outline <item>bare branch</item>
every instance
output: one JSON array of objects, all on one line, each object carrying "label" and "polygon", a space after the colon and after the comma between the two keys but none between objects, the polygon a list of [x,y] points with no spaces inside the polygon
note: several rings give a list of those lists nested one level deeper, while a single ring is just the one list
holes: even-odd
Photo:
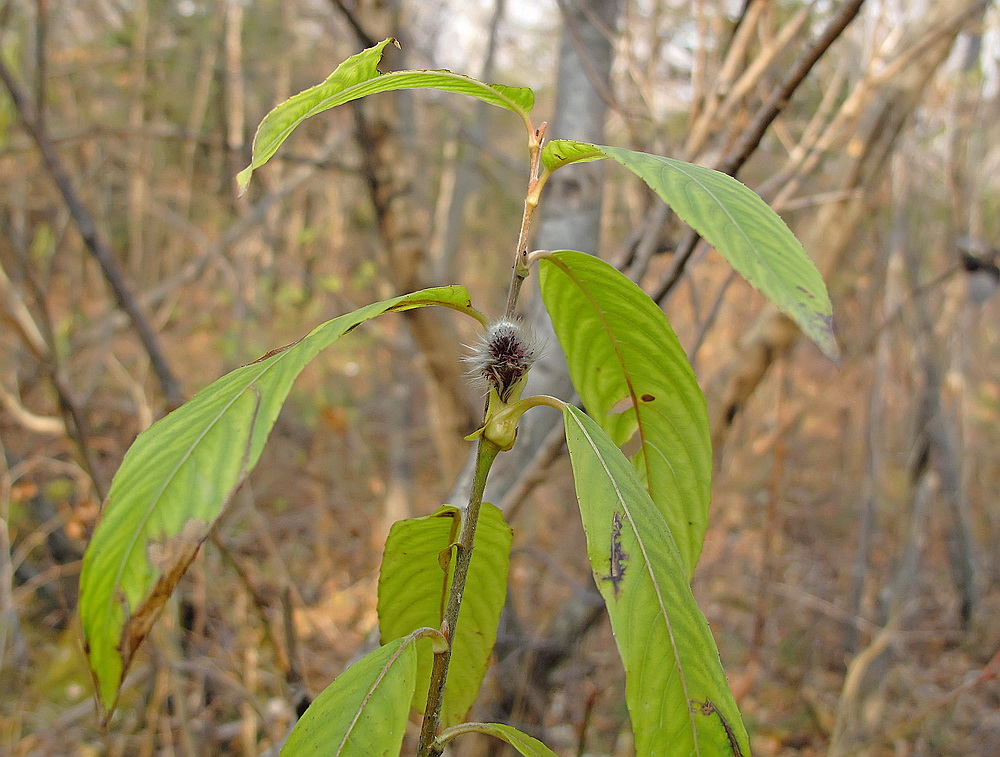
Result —
[{"label": "bare branch", "polygon": [[182,402],[181,387],[173,374],[150,325],[122,274],[111,250],[98,232],[92,216],[83,204],[64,165],[44,131],[40,130],[38,122],[30,117],[30,108],[24,92],[2,59],[0,59],[0,77],[8,91],[22,125],[32,138],[37,146],[51,178],[59,190],[87,247],[98,263],[120,307],[128,314],[141,341],[149,356],[168,405],[173,408]]}]

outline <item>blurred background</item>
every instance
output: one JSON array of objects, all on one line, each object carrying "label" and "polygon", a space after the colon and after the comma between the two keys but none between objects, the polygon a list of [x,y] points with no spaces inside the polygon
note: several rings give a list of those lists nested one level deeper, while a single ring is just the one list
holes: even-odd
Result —
[{"label": "blurred background", "polygon": [[[75,613],[79,562],[115,469],[137,433],[218,376],[366,302],[434,284],[465,283],[488,314],[502,312],[527,178],[526,138],[517,117],[461,97],[426,91],[384,94],[308,121],[238,198],[233,175],[248,162],[254,127],[275,103],[323,79],[346,57],[390,35],[401,40],[382,68],[444,68],[536,91],[535,121],[549,120],[548,136],[598,141],[690,160],[735,174],[772,204],[802,240],[830,287],[843,360],[832,365],[625,171],[595,163],[563,170],[547,189],[533,247],[599,253],[641,284],[666,310],[707,393],[716,464],[711,523],[693,588],[710,622],[758,755],[1000,755],[1000,503],[1000,218],[1000,17],[993,2],[963,0],[694,0],[3,0],[0,15],[0,752],[13,755],[261,755],[279,746],[298,709],[376,640],[375,589],[381,547],[390,524],[460,496],[467,443],[483,404],[465,384],[460,357],[476,334],[450,312],[378,319],[319,357],[297,383],[261,461],[195,562],[134,665],[110,731],[99,731]],[[561,755],[632,755],[621,667],[593,588],[566,462],[548,420],[532,421],[498,470],[490,493],[515,529],[510,591],[496,657],[473,717],[505,720],[543,739]],[[556,348],[538,371],[539,387],[570,397]],[[498,754],[499,747],[467,737],[455,754]],[[526,317],[537,318],[537,300],[526,290]]]}]

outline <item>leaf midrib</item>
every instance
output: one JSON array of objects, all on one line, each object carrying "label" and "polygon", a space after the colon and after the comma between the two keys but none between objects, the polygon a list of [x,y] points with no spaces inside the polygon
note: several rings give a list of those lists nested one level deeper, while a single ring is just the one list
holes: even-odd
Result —
[{"label": "leaf midrib", "polygon": [[[661,616],[670,638],[673,655],[686,702],[690,701],[690,697],[685,674],[670,618],[666,610],[666,605],[660,589],[659,583],[656,579],[645,543],[639,531],[636,527],[629,506],[597,445],[582,423],[575,416],[573,411],[581,412],[568,405],[567,410],[593,450],[614,490],[617,498],[623,509],[640,550],[656,594]],[[688,707],[688,715],[696,755],[701,755],[695,721]]]},{"label": "leaf midrib", "polygon": [[650,156],[660,161],[666,166],[679,172],[706,192],[722,211],[744,239],[757,259],[764,264],[764,259],[754,242],[744,230],[739,222],[729,211],[726,206],[718,197],[713,190],[695,175],[683,169],[684,163],[661,156]]},{"label": "leaf midrib", "polygon": [[629,393],[635,413],[641,448],[645,450],[648,443],[646,437],[645,426],[642,415],[639,411],[639,405],[633,384],[631,372],[627,369],[625,359],[619,346],[619,342],[609,323],[604,310],[598,301],[571,268],[562,261],[556,258],[550,258],[576,285],[588,300],[598,316],[599,321],[606,334],[615,354]]},{"label": "leaf midrib", "polygon": [[406,638],[399,644],[398,648],[391,653],[376,678],[372,683],[359,705],[345,732],[344,736],[334,755],[341,755],[366,706],[370,701],[376,690],[388,673],[389,669],[397,662],[402,654],[413,641],[412,636]]},{"label": "leaf midrib", "polygon": [[[230,408],[267,373],[289,356],[296,353],[296,348],[306,343],[309,338],[315,335],[333,322],[352,314],[346,314],[318,326],[293,346],[272,356],[272,360],[261,365],[261,369],[220,411],[206,428],[188,448],[178,463],[169,474],[145,512],[118,566],[107,603],[109,609],[114,601],[113,587],[118,586],[125,569],[130,561],[140,536],[143,532],[150,518],[179,471],[191,457],[195,449],[215,427]],[[405,295],[378,313],[369,315],[366,307],[353,313],[364,312],[364,316],[356,320],[353,327],[377,316],[394,310],[403,305],[416,307],[433,302],[463,312],[464,308],[456,307],[450,303],[439,302],[428,297],[415,297],[407,299]],[[347,325],[329,341],[331,343],[347,333],[352,325]],[[257,423],[255,419],[249,431],[249,440],[251,445]]]},{"label": "leaf midrib", "polygon": [[[431,74],[472,84],[474,89],[486,92],[502,101],[508,109],[523,117],[525,113],[522,107],[505,94],[488,84],[467,76],[448,71],[425,70],[415,69],[383,73],[376,71],[374,75],[348,86],[325,98],[311,108],[304,116],[294,119],[293,123],[271,140],[271,144],[282,144],[303,121],[326,110],[345,104],[357,98],[349,96],[365,86],[374,82],[383,82],[389,79],[398,79],[405,75],[422,74]],[[369,94],[378,94],[382,92],[373,92],[360,94],[361,98]],[[426,87],[409,87],[415,89],[420,88],[433,89],[433,86]],[[328,82],[321,82],[318,86],[322,86]],[[476,95],[470,94],[467,96],[476,97]]]},{"label": "leaf midrib", "polygon": [[[573,281],[588,300],[593,308],[599,315],[599,320],[611,343],[626,383],[635,413],[640,442],[640,448],[647,461],[647,470],[644,476],[646,488],[652,496],[653,480],[650,463],[650,450],[655,450],[658,457],[664,459],[679,491],[683,490],[680,476],[660,449],[647,438],[646,423],[638,401],[631,372],[626,368],[626,362],[610,324],[605,315],[605,310],[573,270],[562,261],[554,257],[549,259],[554,263]],[[673,428],[675,434],[680,438],[684,436],[677,427],[672,418],[661,412],[660,417]],[[694,570],[694,566],[685,565],[690,575]]]},{"label": "leaf midrib", "polygon": [[[118,567],[112,587],[118,586],[125,569],[130,562],[140,536],[144,532],[149,520],[161,501],[165,493],[181,469],[191,458],[194,452],[204,439],[216,426],[233,405],[263,377],[272,368],[280,363],[293,350],[287,350],[274,356],[276,359],[269,363],[228,402],[224,406],[211,422],[186,450],[178,463],[169,474],[142,516],[139,526],[134,533]],[[252,445],[256,424],[256,417],[249,428],[248,445]],[[107,606],[112,606],[114,593],[113,589],[109,596]]]}]

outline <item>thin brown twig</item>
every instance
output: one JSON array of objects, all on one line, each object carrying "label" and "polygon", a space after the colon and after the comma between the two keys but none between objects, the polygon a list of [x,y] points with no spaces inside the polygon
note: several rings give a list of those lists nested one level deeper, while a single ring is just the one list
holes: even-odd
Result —
[{"label": "thin brown twig", "polygon": [[[565,0],[557,0],[557,4],[566,29],[586,78],[597,95],[608,108],[625,116],[633,117],[638,114],[631,113],[616,97],[606,81],[602,80],[593,62],[592,55],[588,52],[587,45],[581,34],[580,25],[573,17],[573,10]],[[582,5],[577,9],[586,17],[587,24],[609,39],[613,39],[614,35],[613,30],[589,7]]]},{"label": "thin brown twig", "polygon": [[792,96],[821,57],[840,36],[859,12],[865,0],[852,0],[843,6],[812,45],[805,52],[784,81],[774,88],[767,102],[757,113],[753,121],[740,141],[723,161],[718,170],[734,176],[755,151],[764,135],[774,120],[787,105]]},{"label": "thin brown twig", "polygon": [[709,332],[720,314],[727,290],[736,279],[737,272],[733,269],[719,287],[706,315],[704,320],[699,326],[698,331],[690,349],[690,362],[694,368],[697,364],[698,354]]},{"label": "thin brown twig", "polygon": [[780,540],[783,526],[779,510],[779,504],[784,489],[785,467],[787,452],[786,440],[796,417],[785,410],[790,380],[786,370],[778,382],[778,395],[775,401],[775,431],[773,439],[771,467],[765,520],[762,530],[761,557],[757,579],[753,626],[747,663],[748,674],[743,683],[743,691],[736,695],[738,699],[752,684],[752,677],[760,667],[771,594],[776,571],[776,553],[780,551]]},{"label": "thin brown twig", "polygon": [[1000,672],[1000,650],[998,650],[978,674],[970,678],[909,718],[893,727],[886,735],[885,740],[890,743],[904,737],[910,732],[917,727],[934,712],[956,699],[962,694],[985,682],[996,680]]},{"label": "thin brown twig", "polygon": [[48,71],[46,47],[48,24],[48,0],[36,0],[35,45],[35,127],[43,134],[46,130],[46,91]]},{"label": "thin brown twig", "polygon": [[28,100],[23,90],[4,61],[0,57],[0,78],[7,89],[20,121],[35,143],[51,178],[58,188],[86,246],[96,260],[119,305],[129,316],[148,355],[169,407],[178,406],[182,400],[180,384],[175,377],[150,325],[119,268],[112,251],[99,233],[92,217],[83,204],[64,165],[44,131],[40,130],[36,121],[31,118]]},{"label": "thin brown twig", "polygon": [[337,9],[351,28],[358,40],[360,44],[367,48],[375,46],[379,42],[373,35],[369,33],[355,13],[341,0],[330,0],[331,4]]},{"label": "thin brown twig", "polygon": [[288,651],[282,645],[279,640],[283,635],[276,633],[273,622],[268,614],[270,608],[267,600],[257,588],[247,566],[222,540],[217,531],[213,530],[208,537],[224,560],[230,565],[249,597],[260,622],[266,639],[274,650],[277,664],[287,679],[290,668]]},{"label": "thin brown twig", "polygon": [[[860,10],[866,0],[852,0],[843,6],[812,45],[805,52],[782,83],[775,87],[767,101],[757,112],[752,122],[740,140],[720,163],[717,169],[734,177],[757,149],[768,128],[787,105],[795,92],[819,59],[841,35]],[[689,230],[677,250],[673,264],[651,293],[651,297],[660,304],[667,298],[682,276],[700,237],[695,231]]]},{"label": "thin brown twig", "polygon": [[[98,468],[96,454],[90,442],[90,425],[86,414],[75,398],[63,367],[51,317],[43,288],[36,278],[23,250],[19,250],[25,282],[35,299],[40,316],[36,322],[22,302],[13,314],[21,321],[19,330],[25,342],[38,361],[55,392],[60,415],[66,436],[76,446],[82,465],[90,480],[97,498],[104,501],[108,487]],[[17,298],[12,303],[18,303],[19,295],[12,287],[4,272],[0,271],[0,290],[7,290],[9,294]]]},{"label": "thin brown twig", "polygon": [[500,508],[509,522],[514,520],[527,498],[536,487],[546,480],[550,466],[558,459],[565,443],[565,433],[562,424],[556,424],[548,434],[533,457],[530,464],[524,468],[513,485],[507,492],[500,504]]},{"label": "thin brown twig", "polygon": [[547,125],[544,121],[529,137],[530,168],[527,194],[525,199],[521,225],[519,231],[504,317],[508,319],[514,317],[522,283],[529,273],[527,262],[527,240],[533,216],[538,204],[540,185],[539,178],[541,167],[541,150]]}]

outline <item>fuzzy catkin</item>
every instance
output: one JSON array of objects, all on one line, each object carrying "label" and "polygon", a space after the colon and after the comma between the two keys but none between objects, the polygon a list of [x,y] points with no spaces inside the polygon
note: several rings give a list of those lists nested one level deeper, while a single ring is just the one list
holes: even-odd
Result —
[{"label": "fuzzy catkin", "polygon": [[469,366],[468,375],[474,386],[484,394],[494,388],[502,402],[508,400],[515,385],[527,372],[542,352],[541,344],[530,328],[518,321],[510,319],[499,319],[491,323],[465,360]]}]

